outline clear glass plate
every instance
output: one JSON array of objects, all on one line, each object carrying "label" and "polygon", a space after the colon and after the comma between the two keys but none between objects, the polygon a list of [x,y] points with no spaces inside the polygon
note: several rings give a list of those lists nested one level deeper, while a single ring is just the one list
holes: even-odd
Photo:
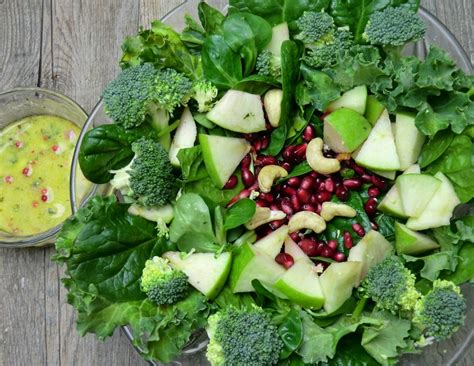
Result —
[{"label": "clear glass plate", "polygon": [[[457,332],[450,340],[438,343],[424,349],[423,353],[419,355],[406,355],[400,361],[400,366],[425,365],[437,366],[458,365],[465,357],[469,357],[464,364],[469,365],[474,362],[474,353],[471,349],[471,355],[466,356],[474,339],[474,333],[471,325],[474,320],[474,287],[466,284],[463,288],[463,292],[468,302],[468,312],[464,327]],[[421,41],[407,46],[404,52],[408,55],[415,55],[423,59],[431,44],[436,45],[448,51],[457,63],[457,65],[467,73],[472,74],[473,70],[468,55],[454,36],[440,21],[422,7],[419,13],[427,26],[426,38]],[[207,338],[204,332],[199,332],[185,348],[182,356],[168,365],[209,365],[205,357],[205,348],[207,344]],[[187,13],[198,20],[197,6],[201,0],[187,0],[175,8],[162,18],[164,22],[180,32],[185,26],[184,17]],[[91,114],[80,135],[72,163],[77,164],[79,151],[83,136],[88,130],[102,124],[113,123],[105,114],[102,101],[98,102]],[[88,196],[80,202],[75,201],[75,185],[71,183],[71,200],[74,212],[86,202],[94,194],[108,191],[107,185],[94,185]],[[217,8],[225,13],[229,3],[224,0],[206,0],[208,4]],[[126,325],[123,330],[132,343],[134,337]],[[71,182],[75,182],[75,169],[71,169]],[[150,365],[158,366],[163,364],[149,360]]]}]

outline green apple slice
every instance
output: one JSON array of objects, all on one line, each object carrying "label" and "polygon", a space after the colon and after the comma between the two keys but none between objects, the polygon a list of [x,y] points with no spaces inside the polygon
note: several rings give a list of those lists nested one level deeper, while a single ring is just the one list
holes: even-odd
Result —
[{"label": "green apple slice", "polygon": [[293,302],[305,308],[320,309],[323,305],[324,301],[324,297],[317,272],[314,264],[310,263],[303,259],[295,262],[292,267],[288,269],[284,275],[277,280],[273,287],[284,294]]},{"label": "green apple slice", "polygon": [[385,108],[385,107],[382,103],[378,101],[376,97],[370,94],[367,98],[366,108],[365,112],[365,116],[368,121],[371,125],[374,125],[377,121]]},{"label": "green apple slice", "polygon": [[415,117],[408,114],[396,113],[395,134],[395,140],[398,156],[400,160],[400,169],[404,170],[416,162],[419,156],[426,137],[421,133],[415,125]]},{"label": "green apple slice", "polygon": [[361,86],[358,86],[346,92],[340,97],[336,100],[330,103],[328,107],[327,106],[327,111],[332,112],[338,109],[343,108],[347,108],[352,110],[363,116],[366,109],[367,95],[367,87],[364,85]]},{"label": "green apple slice", "polygon": [[238,249],[238,253],[235,255],[230,275],[229,282],[231,290],[235,293],[244,292],[250,292],[254,291],[252,284],[253,279],[257,279],[270,285],[274,284],[278,278],[282,276],[286,271],[283,267],[276,263],[275,260],[252,245],[245,243]]},{"label": "green apple slice", "polygon": [[250,150],[251,146],[245,139],[212,135],[199,134],[199,140],[202,150],[203,159],[209,175],[216,186],[220,188],[224,186],[244,157]]},{"label": "green apple slice", "polygon": [[368,137],[371,129],[371,126],[363,116],[351,109],[345,108],[340,108],[331,113],[324,118],[324,141],[334,152],[352,152],[360,146]]},{"label": "green apple slice", "polygon": [[366,234],[358,244],[351,249],[348,257],[348,261],[361,262],[361,271],[356,283],[356,288],[365,277],[369,269],[384,260],[393,250],[392,244],[386,240],[384,236],[375,230],[371,230]]},{"label": "green apple slice", "polygon": [[236,90],[229,90],[215,105],[212,110],[207,113],[206,117],[217,125],[231,131],[245,133],[250,133],[262,131],[266,130],[262,101],[259,95]]},{"label": "green apple slice", "polygon": [[396,222],[395,225],[396,248],[397,254],[417,255],[433,249],[439,248],[439,244],[434,241],[426,235],[417,232],[410,229],[404,225],[400,223]]},{"label": "green apple slice", "polygon": [[311,260],[295,242],[288,236],[285,241],[285,253],[290,254],[293,258],[295,262],[301,260],[305,260],[310,263],[314,263]]},{"label": "green apple slice", "polygon": [[[380,203],[378,207],[379,211],[399,217],[406,218],[407,216],[404,211],[403,208],[399,192],[396,186],[397,185],[393,185]],[[420,168],[418,164],[414,164],[405,170],[404,174],[411,174],[409,173],[420,174]]]},{"label": "green apple slice", "polygon": [[353,154],[354,160],[360,165],[372,169],[386,171],[400,170],[400,164],[396,149],[394,136],[393,135],[389,116],[387,111],[384,110],[369,135],[367,139],[357,151]]},{"label": "green apple slice", "polygon": [[268,50],[276,57],[281,57],[281,46],[283,42],[290,39],[289,34],[289,30],[288,26],[286,22],[277,25],[272,28],[272,36],[271,40],[267,46],[264,48]]},{"label": "green apple slice", "polygon": [[173,206],[170,204],[158,207],[145,207],[140,205],[136,203],[134,203],[129,206],[128,211],[129,214],[140,216],[150,221],[159,222],[163,222],[167,224],[173,220],[174,216]]},{"label": "green apple slice", "polygon": [[426,174],[402,174],[396,181],[396,185],[399,193],[403,208],[405,214],[410,217],[417,217],[421,215],[428,203],[434,196],[440,187],[441,181],[433,176]]},{"label": "green apple slice", "polygon": [[176,130],[169,152],[169,156],[171,164],[179,168],[180,164],[177,155],[180,149],[188,148],[193,147],[197,136],[197,129],[196,124],[190,110],[186,107],[183,112],[181,117],[179,126]]},{"label": "green apple slice", "polygon": [[410,218],[405,225],[412,230],[422,230],[447,225],[449,224],[454,209],[460,202],[449,179],[445,175],[438,171],[434,176],[441,181],[441,186],[434,196],[430,201],[421,215],[416,218]]},{"label": "green apple slice", "polygon": [[256,242],[254,246],[270,257],[275,258],[280,252],[284,242],[288,234],[288,225],[284,225],[279,228]]},{"label": "green apple slice", "polygon": [[319,278],[325,300],[324,307],[327,313],[331,313],[335,311],[351,296],[353,287],[358,283],[361,269],[361,262],[353,261],[349,262],[333,263],[327,268]]},{"label": "green apple slice", "polygon": [[374,173],[378,175],[386,178],[390,180],[394,180],[396,176],[397,171],[388,171],[372,170]]},{"label": "green apple slice", "polygon": [[231,268],[232,260],[232,256],[230,252],[225,252],[216,257],[215,253],[197,253],[189,254],[177,252],[166,252],[162,256],[169,260],[172,267],[181,270],[188,276],[188,282],[199,291],[204,294],[207,298],[212,299],[216,297],[224,285],[228,277]]}]

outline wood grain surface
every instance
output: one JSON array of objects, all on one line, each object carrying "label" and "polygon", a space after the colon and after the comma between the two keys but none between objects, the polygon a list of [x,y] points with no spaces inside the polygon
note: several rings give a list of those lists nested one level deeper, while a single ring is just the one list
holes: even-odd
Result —
[{"label": "wood grain surface", "polygon": [[[159,18],[179,4],[179,0],[0,0],[0,91],[19,86],[38,86],[57,90],[74,99],[88,111],[92,109],[106,83],[118,73],[117,61],[120,55],[120,44],[124,37],[137,31],[140,25],[146,25],[153,19]],[[53,253],[51,248],[20,250],[0,249],[0,366],[34,366],[38,365],[55,366],[142,366],[146,364],[131,346],[125,336],[119,331],[105,342],[98,342],[93,335],[80,338],[75,329],[73,309],[65,302],[66,294],[60,282],[63,270],[49,260]],[[442,21],[455,34],[474,62],[474,0],[422,0],[422,4]],[[471,346],[471,351],[458,361],[457,365],[474,365],[474,351]],[[409,364],[425,365],[428,359],[415,358]],[[429,366],[442,365],[434,357]]]}]

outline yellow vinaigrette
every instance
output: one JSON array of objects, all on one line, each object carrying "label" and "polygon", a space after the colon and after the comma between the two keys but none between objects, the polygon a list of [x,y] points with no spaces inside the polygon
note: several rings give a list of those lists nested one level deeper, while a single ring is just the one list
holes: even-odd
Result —
[{"label": "yellow vinaigrette", "polygon": [[64,221],[71,213],[69,191],[69,175],[73,152],[79,133],[79,128],[74,123],[56,116],[40,115],[25,118],[10,125],[0,132],[0,230],[13,235],[34,235],[48,230]]}]

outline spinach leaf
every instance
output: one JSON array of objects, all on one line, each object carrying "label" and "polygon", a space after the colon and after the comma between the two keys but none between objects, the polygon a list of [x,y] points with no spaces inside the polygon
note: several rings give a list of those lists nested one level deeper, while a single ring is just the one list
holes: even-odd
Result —
[{"label": "spinach leaf", "polygon": [[267,91],[272,88],[277,88],[281,85],[274,79],[270,77],[266,76],[258,75],[251,75],[243,79],[233,86],[233,89],[238,90],[244,91],[249,93],[263,95]]},{"label": "spinach leaf", "polygon": [[336,23],[341,26],[349,26],[355,37],[356,41],[362,41],[362,35],[365,29],[365,27],[372,13],[382,10],[388,6],[397,6],[404,5],[415,11],[419,8],[419,0],[367,0],[363,1],[343,0],[332,0],[329,11],[330,15],[332,15]]},{"label": "spinach leaf", "polygon": [[454,133],[449,130],[444,130],[437,133],[424,144],[421,153],[419,157],[418,162],[421,168],[425,168],[439,158],[446,150],[451,144],[454,138]]},{"label": "spinach leaf", "polygon": [[469,137],[464,135],[457,135],[441,157],[428,166],[427,170],[430,174],[434,174],[440,171],[444,173],[453,173],[464,169],[471,168],[472,150],[472,143]]},{"label": "spinach leaf", "polygon": [[301,318],[299,312],[295,309],[291,309],[282,323],[278,326],[278,332],[280,337],[283,342],[284,346],[280,355],[280,359],[285,359],[289,357],[300,345],[303,339],[303,326]]},{"label": "spinach leaf", "polygon": [[231,88],[239,81],[243,78],[241,61],[239,55],[232,50],[226,42],[223,36],[218,35],[214,35],[207,38],[204,43],[201,54],[205,78],[215,84],[220,89],[226,90]]},{"label": "spinach leaf", "polygon": [[275,156],[281,151],[284,146],[293,109],[296,86],[299,76],[300,61],[302,50],[294,41],[288,40],[282,43],[281,50],[282,87],[283,95],[281,105],[281,114],[279,123],[279,127],[272,131],[269,147],[264,152],[265,154]]},{"label": "spinach leaf", "polygon": [[186,26],[180,36],[181,39],[186,46],[199,52],[201,48],[205,38],[205,32],[201,25],[189,15],[185,15],[185,20]]},{"label": "spinach leaf", "polygon": [[451,273],[450,272],[446,272],[441,275],[442,278],[449,280],[453,282],[458,285],[460,285],[466,282],[472,282],[474,279],[474,245],[471,243],[467,243],[463,245],[458,253],[458,265],[455,271]]},{"label": "spinach leaf", "polygon": [[256,205],[254,200],[248,199],[241,199],[234,204],[225,212],[224,219],[224,229],[229,230],[235,228],[248,222],[254,215],[256,211]]},{"label": "spinach leaf", "polygon": [[189,182],[199,180],[208,176],[208,174],[203,161],[202,155],[202,151],[200,146],[193,146],[195,147],[180,149],[177,155],[179,161],[181,166],[182,175],[184,182]]},{"label": "spinach leaf", "polygon": [[360,344],[360,337],[351,334],[342,338],[338,344],[336,353],[334,357],[325,364],[322,365],[326,366],[379,366],[380,364],[371,357]]},{"label": "spinach leaf", "polygon": [[244,187],[240,179],[238,183],[234,188],[230,189],[220,189],[214,185],[210,177],[206,177],[196,181],[190,182],[184,185],[184,192],[189,193],[195,193],[200,195],[206,202],[212,210],[216,205],[226,206],[230,200],[238,194]]},{"label": "spinach leaf", "polygon": [[198,6],[198,13],[200,21],[205,31],[208,35],[219,34],[221,35],[223,33],[222,28],[222,24],[225,20],[225,16],[218,10],[209,5],[205,2],[201,1]]},{"label": "spinach leaf", "polygon": [[294,167],[292,171],[285,177],[278,181],[278,183],[284,182],[285,181],[293,177],[304,175],[313,171],[306,160],[305,160]]},{"label": "spinach leaf", "polygon": [[182,195],[176,202],[174,206],[174,218],[170,226],[169,231],[170,240],[177,244],[179,251],[188,252],[193,249],[199,252],[215,252],[221,247],[216,244],[217,240],[214,234],[210,212],[208,207],[203,199],[199,195],[192,193],[188,193]]}]

